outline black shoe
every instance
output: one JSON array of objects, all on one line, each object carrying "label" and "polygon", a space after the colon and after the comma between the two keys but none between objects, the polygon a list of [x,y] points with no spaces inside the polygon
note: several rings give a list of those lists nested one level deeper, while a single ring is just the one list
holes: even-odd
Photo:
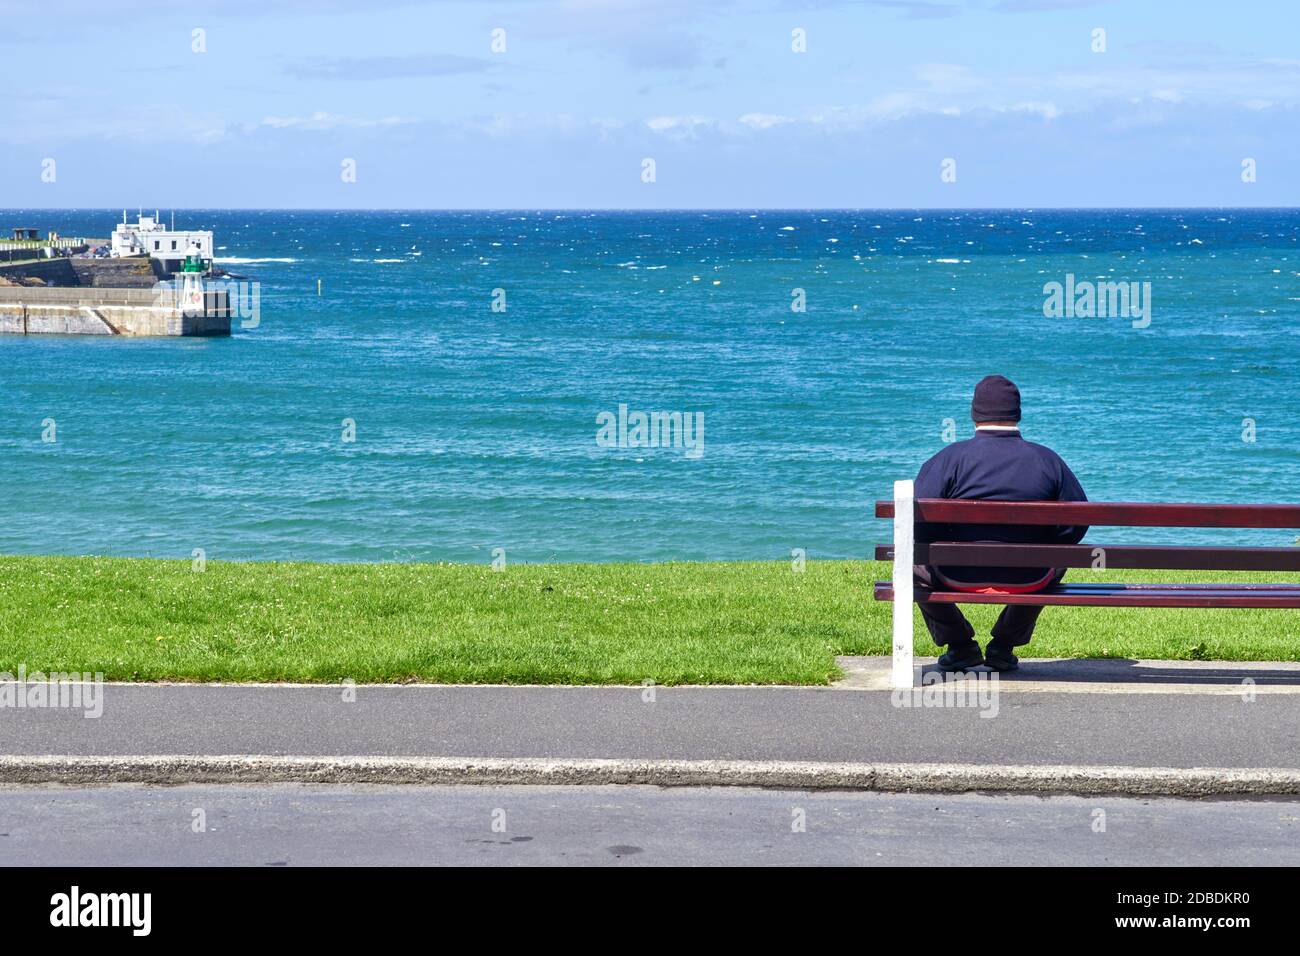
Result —
[{"label": "black shoe", "polygon": [[974,640],[967,645],[960,646],[955,650],[951,648],[938,658],[938,667],[941,672],[962,672],[979,666],[986,662],[979,646]]},{"label": "black shoe", "polygon": [[990,642],[985,652],[985,663],[994,670],[1000,672],[1014,671],[1019,668],[1018,658],[1010,649],[999,645],[995,642]]}]

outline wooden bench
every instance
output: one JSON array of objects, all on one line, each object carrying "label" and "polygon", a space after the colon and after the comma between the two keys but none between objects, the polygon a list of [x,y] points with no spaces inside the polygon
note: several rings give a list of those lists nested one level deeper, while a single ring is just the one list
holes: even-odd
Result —
[{"label": "wooden bench", "polygon": [[1257,505],[913,499],[913,481],[896,481],[894,499],[876,502],[876,517],[894,519],[894,544],[876,547],[876,559],[893,561],[892,581],[874,583],[874,599],[894,602],[892,686],[911,687],[915,681],[912,657],[912,603],[972,603],[1128,607],[1229,608],[1300,608],[1300,584],[1252,584],[1062,583],[1034,593],[1004,594],[913,588],[914,564],[978,567],[1300,571],[1300,547],[1238,547],[1030,544],[945,542],[917,543],[914,534],[915,521],[944,524],[999,524],[1008,525],[1239,528],[1300,528],[1300,505]]}]

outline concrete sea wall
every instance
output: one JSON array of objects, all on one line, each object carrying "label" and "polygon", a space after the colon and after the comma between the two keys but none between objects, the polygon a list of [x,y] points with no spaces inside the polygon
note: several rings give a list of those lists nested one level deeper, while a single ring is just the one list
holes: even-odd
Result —
[{"label": "concrete sea wall", "polygon": [[205,336],[230,334],[230,310],[228,292],[206,291],[202,314],[187,314],[180,309],[171,290],[108,288],[40,288],[0,286],[0,334],[56,334],[154,336]]}]

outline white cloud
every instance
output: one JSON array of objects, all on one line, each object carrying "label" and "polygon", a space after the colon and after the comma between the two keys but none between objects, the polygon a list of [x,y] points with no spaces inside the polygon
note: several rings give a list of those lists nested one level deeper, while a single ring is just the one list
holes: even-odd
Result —
[{"label": "white cloud", "polygon": [[673,138],[680,139],[694,138],[702,130],[716,126],[715,121],[707,117],[695,115],[682,115],[680,116],[660,116],[647,119],[644,124],[653,132]]},{"label": "white cloud", "polygon": [[780,115],[757,112],[750,112],[739,117],[740,123],[754,130],[765,130],[782,125],[795,122],[795,118]]},{"label": "white cloud", "polygon": [[486,117],[473,119],[456,125],[460,128],[473,132],[485,133],[494,137],[504,137],[517,134],[545,134],[552,133],[566,135],[594,130],[603,140],[626,125],[623,121],[604,117],[586,117],[570,113],[515,113],[499,113]]},{"label": "white cloud", "polygon": [[930,96],[913,92],[900,91],[876,96],[863,104],[845,107],[837,106],[815,111],[806,117],[807,121],[833,131],[858,129],[866,125],[895,121],[918,115],[938,115],[953,116],[960,115],[962,110],[950,104],[937,105]]},{"label": "white cloud", "polygon": [[290,129],[312,131],[325,131],[344,128],[351,129],[364,129],[402,125],[418,122],[416,119],[394,116],[372,119],[353,117],[329,113],[325,111],[317,111],[308,116],[303,117],[291,116],[266,116],[257,126],[279,129]]},{"label": "white cloud", "polygon": [[1053,103],[1032,101],[1019,103],[1006,108],[1000,109],[999,112],[1027,113],[1039,116],[1046,120],[1054,120],[1062,115],[1062,111]]}]

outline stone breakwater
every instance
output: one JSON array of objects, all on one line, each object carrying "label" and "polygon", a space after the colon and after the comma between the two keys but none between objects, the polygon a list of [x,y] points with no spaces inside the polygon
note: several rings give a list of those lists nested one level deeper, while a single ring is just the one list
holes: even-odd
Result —
[{"label": "stone breakwater", "polygon": [[0,334],[58,334],[148,336],[198,336],[229,335],[231,323],[229,297],[225,291],[206,291],[203,311],[182,311],[171,289],[81,288],[52,288],[0,286]]}]

